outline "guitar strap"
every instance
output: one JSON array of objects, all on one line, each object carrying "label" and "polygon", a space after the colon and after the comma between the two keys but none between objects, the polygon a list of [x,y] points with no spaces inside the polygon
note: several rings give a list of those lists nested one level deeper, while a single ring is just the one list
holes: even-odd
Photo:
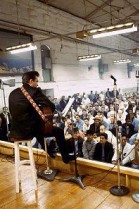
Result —
[{"label": "guitar strap", "polygon": [[23,86],[19,88],[21,89],[21,90],[24,95],[32,105],[34,108],[38,113],[44,122],[48,121],[47,120],[45,116],[34,100],[32,98],[28,92],[27,92]]}]

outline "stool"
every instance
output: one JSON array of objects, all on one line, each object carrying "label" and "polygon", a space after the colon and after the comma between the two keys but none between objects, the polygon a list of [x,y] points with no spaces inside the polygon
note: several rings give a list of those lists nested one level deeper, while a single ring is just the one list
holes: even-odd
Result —
[{"label": "stool", "polygon": [[[15,168],[16,184],[16,193],[19,193],[19,188],[21,181],[21,177],[20,166],[22,165],[29,164],[29,169],[31,169],[32,177],[34,184],[35,192],[37,189],[37,177],[35,165],[33,154],[31,142],[32,139],[25,140],[15,139],[11,138],[13,139],[10,140],[14,142],[15,154]],[[20,160],[19,145],[20,143],[24,143],[23,142],[27,143],[28,150],[29,154],[29,160]]]}]

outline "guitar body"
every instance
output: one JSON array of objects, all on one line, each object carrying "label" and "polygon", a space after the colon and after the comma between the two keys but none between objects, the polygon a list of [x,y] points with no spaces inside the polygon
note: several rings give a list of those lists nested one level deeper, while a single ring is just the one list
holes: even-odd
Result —
[{"label": "guitar body", "polygon": [[48,107],[42,107],[41,109],[43,113],[45,116],[46,121],[45,123],[42,119],[41,121],[40,128],[41,133],[45,136],[50,135],[48,134],[52,134],[53,126],[53,115],[52,110]]}]

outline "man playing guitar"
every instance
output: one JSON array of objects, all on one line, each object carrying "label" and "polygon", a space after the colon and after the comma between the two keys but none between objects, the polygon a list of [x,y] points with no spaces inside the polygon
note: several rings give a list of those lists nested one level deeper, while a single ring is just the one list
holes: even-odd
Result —
[{"label": "man playing guitar", "polygon": [[[29,101],[22,92],[21,88],[17,88],[11,92],[9,96],[9,108],[11,116],[11,126],[9,138],[10,136],[10,138],[26,140],[31,138],[36,137],[38,142],[40,143],[43,149],[45,149],[44,144],[44,136],[42,132],[41,132],[39,128],[41,123],[43,124],[42,118],[40,116]],[[39,73],[36,71],[30,71],[23,74],[22,79],[23,87],[28,93],[40,109],[44,107],[48,107],[50,108],[53,113],[55,109],[55,106],[42,92],[41,88],[38,87],[38,83]],[[61,128],[54,126],[52,126],[52,131],[49,133],[45,134],[45,137],[49,137],[54,136],[58,145],[60,153],[61,153],[63,162],[68,164],[70,160],[72,160],[73,156],[70,156],[67,151],[65,138],[64,136],[64,132]]]}]

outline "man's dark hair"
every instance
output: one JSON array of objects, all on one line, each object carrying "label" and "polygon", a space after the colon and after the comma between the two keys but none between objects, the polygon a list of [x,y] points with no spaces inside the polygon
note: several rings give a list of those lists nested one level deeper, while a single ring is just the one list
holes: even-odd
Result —
[{"label": "man's dark hair", "polygon": [[100,133],[100,136],[104,136],[106,140],[108,139],[108,135],[105,133]]},{"label": "man's dark hair", "polygon": [[86,133],[86,135],[93,135],[94,134],[91,130],[87,130]]},{"label": "man's dark hair", "polygon": [[25,73],[24,73],[22,77],[22,83],[29,83],[29,81],[30,79],[35,80],[37,76],[38,77],[39,77],[39,73],[36,71],[30,71]]}]

